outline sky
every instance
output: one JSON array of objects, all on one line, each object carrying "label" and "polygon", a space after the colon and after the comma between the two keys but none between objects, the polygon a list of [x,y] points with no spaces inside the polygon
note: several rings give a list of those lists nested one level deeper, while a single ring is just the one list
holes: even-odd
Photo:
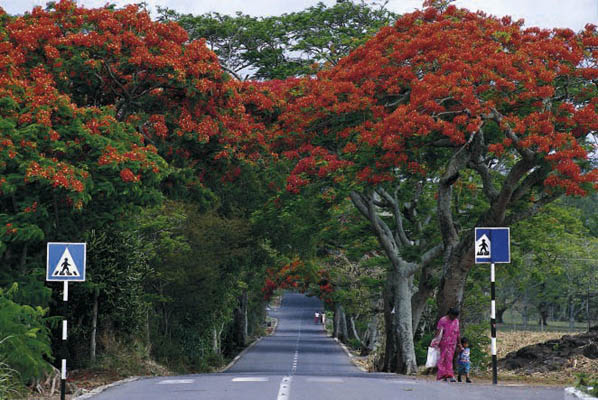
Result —
[{"label": "sky", "polygon": [[[579,32],[588,23],[598,24],[598,0],[458,0],[455,4],[460,7],[464,7],[473,10],[479,9],[496,16],[510,15],[515,19],[523,18],[526,22],[526,26],[538,26],[546,28],[559,27],[567,27]],[[153,9],[158,6],[170,8],[182,13],[200,14],[212,11],[216,11],[225,14],[233,14],[237,11],[256,16],[275,15],[301,10],[313,5],[317,4],[318,0],[144,0]],[[10,14],[21,14],[37,5],[45,5],[46,0],[0,0],[0,5]],[[388,8],[399,13],[409,12],[421,6],[423,0],[389,0]],[[109,2],[119,5],[140,2],[136,0],[78,0],[78,3],[87,7],[100,7]],[[334,4],[336,0],[321,0],[325,4],[330,5]]]}]

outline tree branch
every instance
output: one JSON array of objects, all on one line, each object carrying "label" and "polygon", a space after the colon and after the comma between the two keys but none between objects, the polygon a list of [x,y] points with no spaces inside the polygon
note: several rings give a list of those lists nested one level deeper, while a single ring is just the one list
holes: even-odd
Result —
[{"label": "tree branch", "polygon": [[543,196],[530,207],[520,212],[509,215],[505,220],[505,224],[509,226],[518,222],[534,216],[544,207],[548,204],[556,200],[562,196],[563,192],[557,192],[549,195]]},{"label": "tree branch", "polygon": [[404,229],[403,222],[402,214],[400,210],[397,198],[392,196],[382,187],[377,187],[376,192],[382,196],[388,204],[392,207],[392,211],[395,219],[396,226],[396,230],[394,236],[396,241],[401,244],[405,246],[410,246],[414,243],[408,238]]}]

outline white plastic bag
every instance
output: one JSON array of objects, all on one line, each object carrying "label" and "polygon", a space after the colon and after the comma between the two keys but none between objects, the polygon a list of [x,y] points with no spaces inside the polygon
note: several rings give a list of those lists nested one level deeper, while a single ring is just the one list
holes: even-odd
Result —
[{"label": "white plastic bag", "polygon": [[439,348],[435,347],[428,347],[427,359],[426,362],[425,367],[428,368],[432,368],[437,366],[438,360],[440,355],[440,351]]}]

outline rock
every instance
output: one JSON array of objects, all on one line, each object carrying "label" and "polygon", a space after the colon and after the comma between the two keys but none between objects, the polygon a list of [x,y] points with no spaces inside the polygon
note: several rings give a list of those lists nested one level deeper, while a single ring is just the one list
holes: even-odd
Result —
[{"label": "rock", "polygon": [[527,346],[509,354],[499,361],[500,368],[511,370],[517,370],[537,372],[542,372],[559,370],[571,365],[571,360],[578,356],[582,355],[591,359],[598,359],[598,325],[588,332],[577,335],[565,335],[560,339],[550,340],[545,342]]}]

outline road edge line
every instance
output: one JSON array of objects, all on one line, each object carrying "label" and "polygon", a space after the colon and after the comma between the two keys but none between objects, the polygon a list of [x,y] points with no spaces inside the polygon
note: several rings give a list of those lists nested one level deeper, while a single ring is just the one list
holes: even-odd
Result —
[{"label": "road edge line", "polygon": [[[217,373],[223,373],[225,372],[233,366],[241,357],[266,336],[263,336],[258,338],[244,349],[236,356],[224,367],[220,369],[215,371]],[[275,320],[275,325],[273,329],[271,334],[267,336],[273,336],[275,333],[278,326],[278,318],[274,318]]]},{"label": "road edge line", "polygon": [[244,349],[236,356],[224,367],[220,369],[215,371],[215,373],[221,373],[225,372],[229,369],[245,354],[254,346],[260,341],[264,338],[263,337],[259,337]]},{"label": "road edge line", "polygon": [[350,359],[351,363],[356,367],[363,372],[369,372],[365,368],[356,362],[354,356],[346,346],[346,345],[339,340],[335,337],[332,338],[340,345],[340,346],[345,352]]},{"label": "road edge line", "polygon": [[85,400],[97,395],[110,388],[121,385],[139,380],[147,377],[138,376],[134,376],[118,381],[95,388],[88,392],[73,398],[73,400]]}]

